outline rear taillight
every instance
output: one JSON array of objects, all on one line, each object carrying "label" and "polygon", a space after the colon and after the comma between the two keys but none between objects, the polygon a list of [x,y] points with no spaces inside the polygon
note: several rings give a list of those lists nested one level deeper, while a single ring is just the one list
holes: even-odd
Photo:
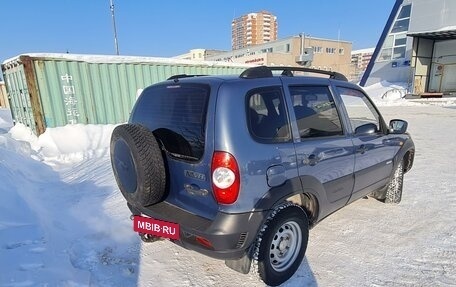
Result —
[{"label": "rear taillight", "polygon": [[234,203],[237,199],[239,194],[240,184],[240,178],[238,165],[235,159],[230,153],[217,151],[213,154],[211,170],[212,176],[212,184],[215,197],[218,203],[225,204],[230,204]]}]

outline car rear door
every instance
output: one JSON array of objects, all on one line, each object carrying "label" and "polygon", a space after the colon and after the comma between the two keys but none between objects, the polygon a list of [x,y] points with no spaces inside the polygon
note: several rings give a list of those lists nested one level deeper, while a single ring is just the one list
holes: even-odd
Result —
[{"label": "car rear door", "polygon": [[304,191],[316,194],[320,203],[320,216],[325,216],[343,206],[348,202],[353,189],[354,181],[353,177],[354,165],[354,156],[352,142],[344,130],[338,109],[334,100],[328,79],[313,80],[311,84],[305,84],[302,80],[290,78],[283,78],[284,86],[288,94],[289,102],[289,108],[293,124],[293,135],[297,157],[298,171]]}]

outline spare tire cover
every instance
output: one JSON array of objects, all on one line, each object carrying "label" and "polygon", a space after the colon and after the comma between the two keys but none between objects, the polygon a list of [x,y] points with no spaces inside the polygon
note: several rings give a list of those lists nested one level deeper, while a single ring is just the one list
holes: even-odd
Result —
[{"label": "spare tire cover", "polygon": [[115,178],[121,192],[128,202],[134,206],[147,206],[157,203],[163,199],[166,188],[166,175],[164,161],[162,152],[158,143],[152,132],[145,127],[137,124],[123,124],[116,127],[113,131],[111,138],[110,148],[111,162]]}]

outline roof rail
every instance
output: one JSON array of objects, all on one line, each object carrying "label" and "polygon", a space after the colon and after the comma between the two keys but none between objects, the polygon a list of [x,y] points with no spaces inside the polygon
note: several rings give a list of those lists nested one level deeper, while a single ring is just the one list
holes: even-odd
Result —
[{"label": "roof rail", "polygon": [[243,71],[240,75],[240,78],[252,79],[255,78],[264,78],[273,77],[272,71],[269,67],[265,66],[257,66],[255,67],[247,68],[247,69]]},{"label": "roof rail", "polygon": [[342,74],[338,72],[327,71],[309,68],[301,67],[286,67],[276,66],[272,67],[266,66],[258,66],[256,67],[252,67],[247,69],[241,73],[240,78],[244,78],[248,79],[259,78],[273,77],[272,71],[282,71],[281,75],[284,76],[293,77],[295,71],[314,73],[327,75],[332,79],[344,81],[348,81],[348,79]]},{"label": "roof rail", "polygon": [[205,76],[207,75],[192,75],[182,74],[178,74],[176,75],[170,76],[170,77],[166,79],[169,80],[175,80],[175,81],[181,78],[196,77]]}]

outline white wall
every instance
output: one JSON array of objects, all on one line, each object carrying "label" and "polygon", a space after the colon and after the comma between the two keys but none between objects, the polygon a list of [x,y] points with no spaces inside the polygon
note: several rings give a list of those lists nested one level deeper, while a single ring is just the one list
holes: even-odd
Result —
[{"label": "white wall", "polygon": [[410,33],[445,30],[449,30],[446,28],[455,29],[456,27],[456,0],[412,0],[412,11],[409,32]]}]

